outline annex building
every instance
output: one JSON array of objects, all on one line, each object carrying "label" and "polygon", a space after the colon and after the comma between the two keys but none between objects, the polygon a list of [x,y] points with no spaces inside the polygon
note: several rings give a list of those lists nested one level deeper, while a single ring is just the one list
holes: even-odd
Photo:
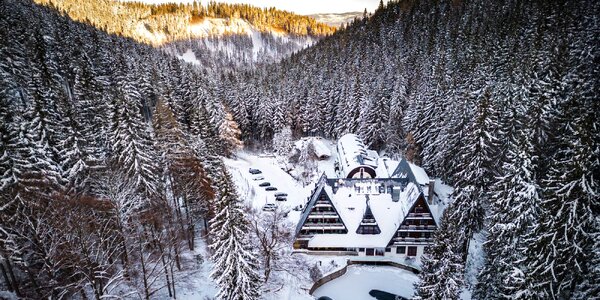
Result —
[{"label": "annex building", "polygon": [[353,252],[359,256],[404,257],[417,257],[422,255],[424,247],[432,241],[432,236],[438,225],[441,207],[435,195],[434,181],[430,180],[423,169],[405,160],[397,161],[379,157],[375,151],[368,150],[356,135],[349,134],[340,138],[337,144],[337,156],[335,166],[337,178],[328,178],[324,173],[320,178],[307,201],[296,228],[294,248],[312,251]]}]

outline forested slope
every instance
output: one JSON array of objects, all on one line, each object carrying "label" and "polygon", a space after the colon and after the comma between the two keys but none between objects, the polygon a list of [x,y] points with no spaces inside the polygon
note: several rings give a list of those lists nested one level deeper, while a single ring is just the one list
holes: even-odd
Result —
[{"label": "forested slope", "polygon": [[111,0],[80,1],[76,0],[36,0],[35,2],[53,7],[77,21],[83,22],[110,33],[132,38],[137,41],[166,49],[172,54],[180,56],[190,50],[199,62],[198,66],[204,69],[219,72],[224,69],[230,70],[251,67],[257,64],[275,62],[311,45],[323,37],[333,33],[335,28],[316,21],[312,17],[297,15],[293,13],[272,8],[260,8],[245,4],[232,4],[212,2],[205,3],[195,2],[184,4],[167,3],[157,4]]},{"label": "forested slope", "polygon": [[402,153],[426,168],[429,173],[446,179],[456,188],[454,201],[444,218],[446,222],[425,259],[419,294],[424,298],[456,298],[462,284],[465,264],[469,273],[478,272],[467,260],[469,245],[474,234],[480,233],[489,240],[485,245],[485,262],[477,281],[467,280],[476,298],[542,299],[563,298],[587,299],[598,295],[599,267],[599,148],[600,117],[599,88],[600,3],[596,1],[393,1],[369,18],[361,20],[282,62],[233,79],[232,84],[238,86],[226,98],[248,142],[267,143],[284,127],[290,127],[295,135],[322,135],[334,138],[348,132],[357,132],[375,149],[385,150],[392,155]]},{"label": "forested slope", "polygon": [[237,147],[236,127],[219,101],[219,93],[210,78],[173,57],[146,45],[105,33],[88,25],[73,22],[52,9],[21,0],[2,0],[0,4],[0,273],[7,288],[20,296],[31,299],[118,296],[147,298],[175,294],[175,282],[191,271],[187,252],[194,249],[197,226],[214,214],[214,199],[229,183],[216,154],[223,155]]}]

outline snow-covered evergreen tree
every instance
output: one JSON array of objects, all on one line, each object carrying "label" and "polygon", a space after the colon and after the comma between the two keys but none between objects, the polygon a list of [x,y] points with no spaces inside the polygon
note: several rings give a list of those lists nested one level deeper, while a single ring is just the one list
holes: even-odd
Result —
[{"label": "snow-covered evergreen tree", "polygon": [[507,156],[501,171],[501,175],[491,187],[490,214],[488,221],[490,225],[488,238],[484,248],[485,252],[485,261],[483,269],[479,275],[476,297],[482,299],[529,299],[534,298],[529,271],[523,263],[524,255],[527,246],[523,237],[527,235],[532,225],[537,224],[539,216],[540,192],[536,171],[539,162],[532,139],[533,135],[532,130],[525,124],[520,124],[517,132],[509,137]]},{"label": "snow-covered evergreen tree", "polygon": [[441,224],[434,236],[434,243],[426,247],[425,253],[421,259],[422,263],[422,270],[419,276],[419,280],[415,285],[417,299],[437,299],[441,300],[458,299],[463,285],[463,280],[464,264],[460,248],[459,240],[455,229],[450,221],[448,212],[445,212],[441,220]]},{"label": "snow-covered evergreen tree", "polygon": [[218,189],[215,201],[216,214],[210,222],[210,229],[212,240],[209,248],[213,251],[212,258],[214,265],[210,276],[220,285],[216,298],[227,300],[249,300],[258,299],[261,279],[258,273],[258,262],[256,256],[252,252],[249,241],[249,225],[243,214],[241,203],[235,191],[230,176],[223,167],[221,175],[217,180],[216,185]]}]

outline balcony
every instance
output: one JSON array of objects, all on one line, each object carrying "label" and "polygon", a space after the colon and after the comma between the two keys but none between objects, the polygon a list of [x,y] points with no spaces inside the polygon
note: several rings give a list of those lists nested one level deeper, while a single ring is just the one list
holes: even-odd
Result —
[{"label": "balcony", "polygon": [[436,226],[434,225],[401,225],[398,231],[406,232],[409,231],[421,231],[430,232],[436,230]]},{"label": "balcony", "polygon": [[325,213],[327,214],[319,213],[311,213],[308,217],[308,219],[337,219],[338,217],[338,215],[334,213]]},{"label": "balcony", "polygon": [[428,238],[424,238],[404,237],[395,237],[393,240],[395,245],[402,243],[407,243],[422,244],[426,244],[434,242],[432,237]]},{"label": "balcony", "polygon": [[341,230],[346,229],[344,225],[340,223],[322,224],[317,224],[305,223],[303,227],[302,226],[302,230],[312,230],[316,229],[325,230]]},{"label": "balcony", "polygon": [[432,215],[429,213],[409,213],[407,217],[407,219],[432,219]]}]

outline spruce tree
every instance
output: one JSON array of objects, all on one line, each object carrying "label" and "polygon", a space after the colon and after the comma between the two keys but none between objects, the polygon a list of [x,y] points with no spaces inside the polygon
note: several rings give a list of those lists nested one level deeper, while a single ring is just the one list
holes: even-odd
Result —
[{"label": "spruce tree", "polygon": [[415,284],[416,294],[416,299],[437,299],[441,300],[458,299],[463,285],[463,281],[464,263],[462,259],[459,240],[456,229],[449,219],[449,213],[447,210],[442,217],[440,226],[434,236],[434,242],[425,248],[425,253],[421,258],[422,270],[419,276],[419,281]]},{"label": "spruce tree", "polygon": [[214,264],[211,276],[219,286],[219,291],[215,297],[226,300],[249,300],[258,299],[261,279],[258,273],[258,262],[250,247],[249,240],[249,226],[242,210],[242,204],[235,192],[229,173],[223,167],[222,172],[216,182],[218,189],[215,202],[216,215],[210,222],[210,230],[212,242],[209,247],[213,251],[212,258]]}]

